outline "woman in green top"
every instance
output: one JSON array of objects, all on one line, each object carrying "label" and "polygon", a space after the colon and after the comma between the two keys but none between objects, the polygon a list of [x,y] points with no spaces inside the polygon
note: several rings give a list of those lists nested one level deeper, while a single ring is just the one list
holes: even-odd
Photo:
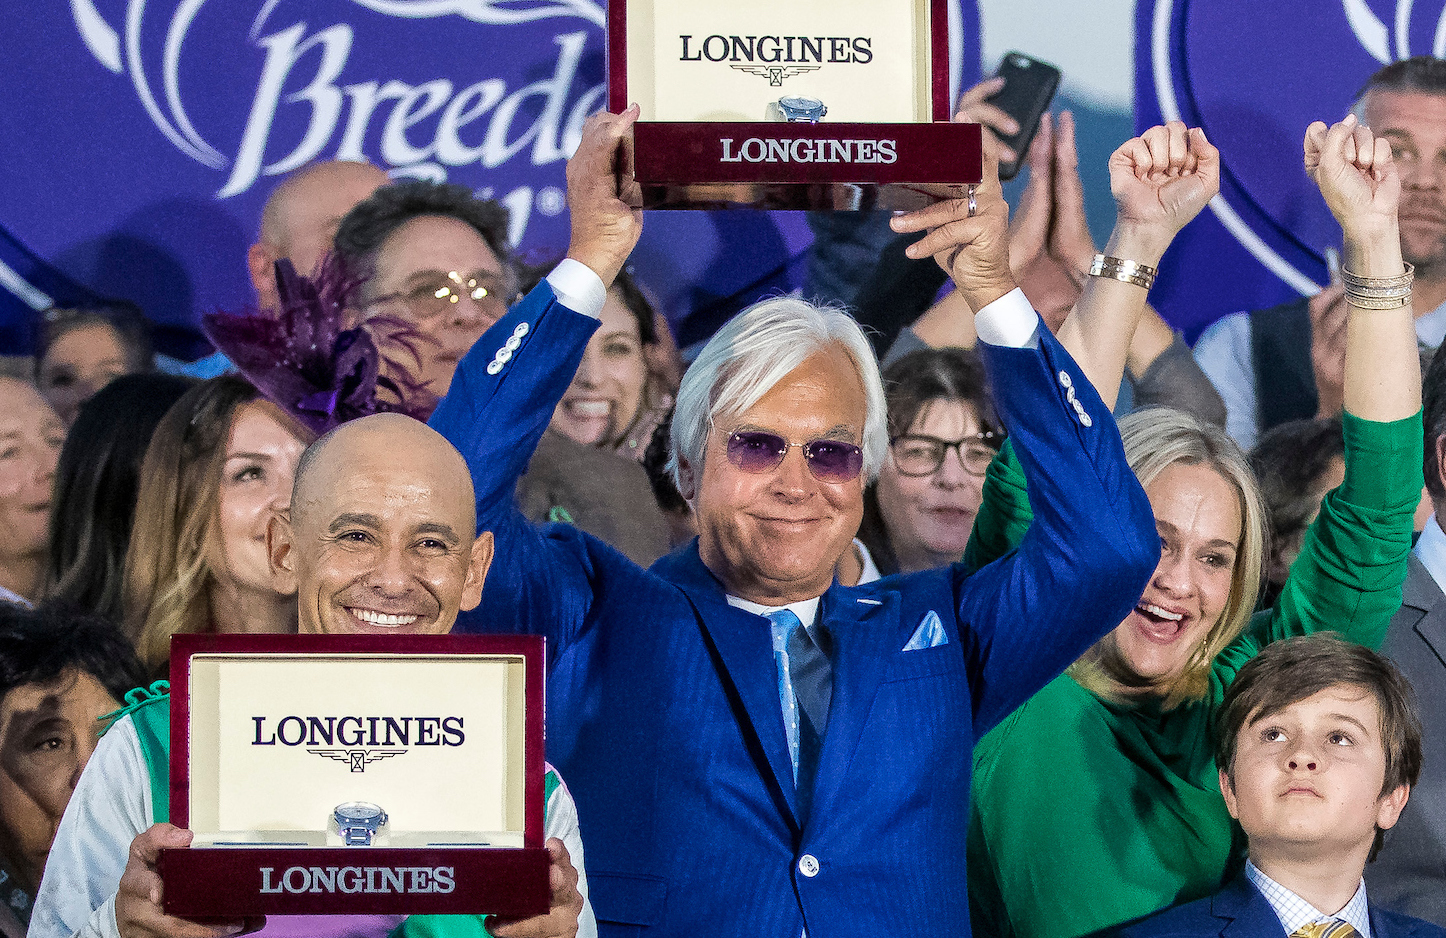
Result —
[{"label": "woman in green top", "polygon": [[[1210,893],[1222,883],[1231,858],[1233,826],[1220,795],[1210,736],[1215,708],[1239,667],[1270,641],[1319,629],[1336,629],[1362,644],[1377,645],[1399,600],[1421,481],[1420,385],[1411,308],[1348,310],[1345,396],[1346,481],[1326,498],[1275,609],[1251,618],[1260,582],[1265,527],[1259,496],[1239,450],[1220,432],[1172,411],[1144,411],[1120,422],[1127,456],[1145,487],[1159,524],[1163,557],[1136,610],[1110,635],[982,740],[976,751],[968,864],[975,931],[981,935],[1077,938]],[[1362,278],[1392,278],[1403,274],[1396,218],[1400,184],[1388,147],[1350,119],[1332,128],[1313,123],[1305,139],[1306,166],[1343,229],[1346,268]],[[980,562],[1009,548],[1013,534],[1028,524],[1028,508],[1017,466],[1001,458],[991,469],[971,551]],[[1089,323],[1073,326],[1073,353],[1096,363],[1091,379],[1110,394],[1118,385],[1123,354],[1118,333],[1080,349]],[[1124,256],[1153,265],[1158,256]]]}]

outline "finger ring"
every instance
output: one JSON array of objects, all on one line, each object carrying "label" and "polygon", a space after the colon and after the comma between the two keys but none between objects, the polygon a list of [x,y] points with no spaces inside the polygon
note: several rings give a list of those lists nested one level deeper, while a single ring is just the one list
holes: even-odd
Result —
[{"label": "finger ring", "polygon": [[971,184],[967,188],[967,211],[968,217],[974,217],[978,214],[977,191],[977,185]]}]

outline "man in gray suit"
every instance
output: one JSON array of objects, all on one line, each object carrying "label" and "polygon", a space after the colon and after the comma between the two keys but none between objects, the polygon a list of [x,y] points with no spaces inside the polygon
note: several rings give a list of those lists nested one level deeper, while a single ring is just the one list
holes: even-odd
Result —
[{"label": "man in gray suit", "polygon": [[1446,533],[1442,533],[1446,522],[1446,354],[1437,351],[1423,381],[1425,443],[1423,475],[1435,509],[1409,558],[1402,607],[1393,618],[1381,650],[1397,664],[1415,687],[1424,728],[1422,773],[1398,824],[1388,832],[1380,856],[1366,867],[1367,887],[1372,899],[1385,907],[1446,926]]}]

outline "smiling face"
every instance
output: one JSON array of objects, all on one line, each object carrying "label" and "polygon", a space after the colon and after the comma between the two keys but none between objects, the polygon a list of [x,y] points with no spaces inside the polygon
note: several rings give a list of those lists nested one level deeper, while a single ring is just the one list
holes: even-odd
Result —
[{"label": "smiling face", "polygon": [[0,377],[0,394],[6,402],[0,409],[0,566],[5,558],[33,557],[45,551],[54,473],[65,432],[62,424],[52,409],[32,386],[20,380]]},{"label": "smiling face", "polygon": [[839,346],[810,356],[743,413],[720,420],[708,434],[700,477],[686,467],[683,494],[692,501],[697,520],[701,559],[733,595],[770,606],[821,596],[831,583],[835,566],[857,530],[863,513],[863,477],[840,483],[819,482],[806,466],[801,447],[791,446],[776,469],[758,473],[743,471],[729,460],[726,450],[729,435],[743,429],[777,434],[790,443],[802,444],[816,439],[834,439],[862,446],[866,409],[865,389],[851,358]]},{"label": "smiling face", "polygon": [[46,350],[39,367],[38,384],[42,393],[66,425],[72,423],[81,404],[115,378],[129,373],[131,369],[126,351],[117,333],[109,324],[93,322],[66,330]]},{"label": "smiling face", "polygon": [[638,320],[616,291],[608,292],[601,314],[601,326],[590,340],[571,385],[554,411],[552,427],[577,442],[586,445],[610,445],[619,442],[624,431],[636,417],[641,406],[647,370]]},{"label": "smiling face", "polygon": [[1386,768],[1379,703],[1367,689],[1352,685],[1335,685],[1268,715],[1253,714],[1237,736],[1237,751],[1228,772],[1222,768],[1220,782],[1227,806],[1249,837],[1252,858],[1306,858],[1326,855],[1354,856],[1358,853],[1363,866],[1378,828],[1393,827],[1410,791],[1404,784],[1382,795]]},{"label": "smiling face", "polygon": [[91,674],[69,670],[52,683],[22,685],[9,692],[0,703],[0,849],[16,865],[18,874],[29,879],[32,889],[38,882],[58,825],[81,772],[96,746],[102,716],[116,709],[117,703]]},{"label": "smiling face", "polygon": [[271,516],[286,510],[290,500],[296,469],[305,446],[279,408],[269,402],[257,400],[239,407],[234,416],[222,469],[218,494],[215,533],[208,554],[209,565],[215,576],[229,580],[229,585],[244,590],[269,594],[275,590],[266,550],[266,533]]},{"label": "smiling face", "polygon": [[1446,259],[1446,96],[1426,93],[1376,90],[1368,93],[1363,101],[1365,121],[1378,137],[1384,137],[1390,145],[1401,176],[1402,191],[1398,215],[1402,252],[1406,260],[1422,268],[1439,268]]},{"label": "smiling face", "polygon": [[[363,285],[362,305],[368,315],[387,314],[405,319],[434,341],[417,344],[422,361],[420,377],[437,396],[445,395],[458,362],[489,326],[507,312],[504,266],[476,228],[454,217],[429,215],[416,218],[398,227],[377,250],[370,277]],[[486,291],[486,296],[475,300],[472,288],[460,288],[458,284],[474,281]],[[448,291],[439,302],[438,293]]]},{"label": "smiling face", "polygon": [[[959,450],[947,450],[938,470],[927,476],[910,476],[900,473],[896,459],[907,455],[900,449],[912,445],[908,439],[898,439],[892,447],[891,457],[885,461],[879,475],[876,493],[892,546],[903,571],[929,569],[957,561],[963,554],[982,498],[983,477],[966,470]],[[927,436],[950,442],[964,441],[964,451],[989,449],[978,439],[983,428],[976,407],[967,401],[939,399],[926,404],[903,437]]]},{"label": "smiling face", "polygon": [[1107,637],[1122,665],[1132,673],[1136,684],[1166,686],[1181,676],[1196,651],[1219,620],[1229,599],[1243,533],[1240,493],[1218,471],[1206,465],[1176,462],[1163,469],[1145,489],[1154,513],[1161,542],[1161,559],[1134,612]]},{"label": "smiling face", "polygon": [[443,634],[450,630],[459,610],[474,608],[480,601],[482,585],[491,556],[491,534],[474,538],[474,511],[469,474],[459,454],[444,439],[418,421],[395,415],[377,415],[349,423],[325,438],[295,487],[289,519],[276,517],[267,536],[273,571],[297,584],[301,633]]}]

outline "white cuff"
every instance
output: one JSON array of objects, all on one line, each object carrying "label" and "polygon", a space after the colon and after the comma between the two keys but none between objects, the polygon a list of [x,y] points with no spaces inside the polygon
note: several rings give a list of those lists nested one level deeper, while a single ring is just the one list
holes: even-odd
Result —
[{"label": "white cuff", "polygon": [[975,315],[976,332],[980,340],[994,346],[1020,348],[1033,348],[1038,346],[1037,332],[1040,324],[1039,317],[1020,289],[1016,287],[1008,293],[983,307]]},{"label": "white cuff", "polygon": [[561,304],[577,313],[599,319],[606,296],[606,290],[600,277],[586,265],[572,258],[564,258],[546,278]]}]

